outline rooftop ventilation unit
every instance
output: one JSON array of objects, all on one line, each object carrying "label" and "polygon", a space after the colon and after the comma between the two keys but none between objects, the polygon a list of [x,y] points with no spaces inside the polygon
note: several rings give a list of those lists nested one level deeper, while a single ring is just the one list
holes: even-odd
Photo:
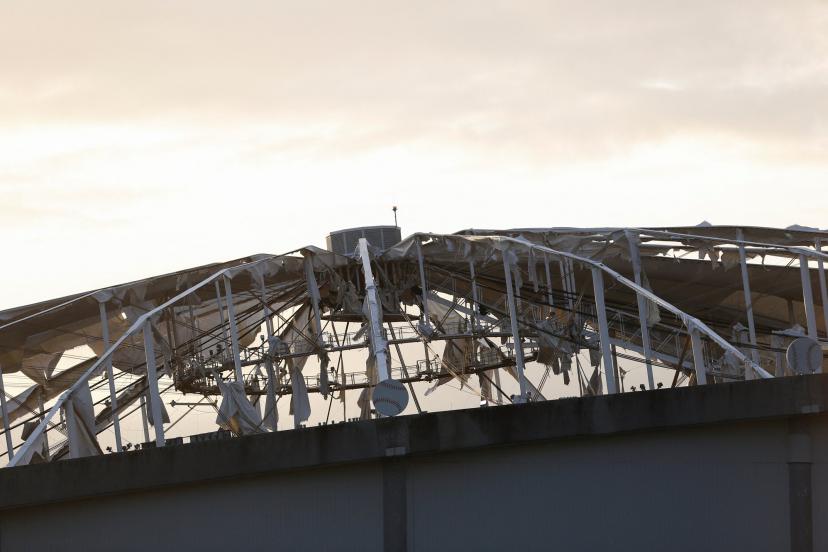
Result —
[{"label": "rooftop ventilation unit", "polygon": [[332,232],[327,236],[326,241],[328,250],[341,255],[352,255],[356,249],[359,238],[366,238],[369,244],[384,250],[387,249],[401,241],[401,229],[397,226],[368,226],[348,229]]}]

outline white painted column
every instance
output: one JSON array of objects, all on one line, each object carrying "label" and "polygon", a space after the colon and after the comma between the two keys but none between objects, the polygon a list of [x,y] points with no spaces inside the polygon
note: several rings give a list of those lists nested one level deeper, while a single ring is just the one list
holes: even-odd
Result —
[{"label": "white painted column", "polygon": [[148,318],[144,324],[143,331],[144,342],[146,357],[146,366],[150,399],[150,406],[154,423],[155,436],[156,446],[161,447],[165,445],[161,399],[159,389],[153,337],[151,323]]},{"label": "white painted column", "polygon": [[[650,337],[649,333],[648,310],[647,301],[644,296],[636,291],[637,304],[641,333],[643,351],[647,374],[648,382],[648,386],[650,390],[655,389],[652,361],[652,354]],[[629,231],[625,231],[629,247],[633,269],[635,282],[638,286],[643,287],[642,280],[642,275],[638,233]]]},{"label": "white painted column", "polygon": [[803,297],[806,314],[808,336],[814,340],[818,340],[817,330],[815,310],[808,263],[808,259],[805,254],[800,254],[799,258]]},{"label": "white painted column", "polygon": [[[821,299],[823,310],[826,337],[828,337],[828,288],[826,282],[826,278],[824,264],[822,257],[818,257],[817,261],[818,267],[820,288],[821,294]],[[820,239],[816,239],[815,244],[816,251],[820,253],[822,252],[821,241]]]},{"label": "white painted column", "polygon": [[[324,342],[322,334],[322,327],[320,305],[320,295],[318,285],[313,268],[312,260],[308,257],[305,257],[303,262],[307,286],[311,301],[314,318],[314,325],[316,336],[316,345],[321,355],[324,354]],[[320,372],[319,383],[320,393],[327,398],[329,384],[327,370],[325,364],[320,359]]]},{"label": "white painted column", "polygon": [[143,430],[144,442],[149,442],[149,437],[148,420],[147,411],[146,392],[140,396],[140,407],[142,418],[142,424]]},{"label": "white painted column", "polygon": [[[751,357],[756,364],[759,364],[759,353],[757,348],[757,342],[752,302],[751,288],[750,288],[743,233],[740,228],[737,235],[742,282],[748,327],[750,344]],[[753,370],[746,370],[746,379],[753,379]]]},{"label": "white painted column", "polygon": [[232,286],[230,277],[224,276],[225,292],[231,341],[232,350],[235,372],[235,378],[237,382],[243,382],[243,377],[240,358],[240,350],[236,320],[232,294]]},{"label": "white painted column", "polygon": [[[117,412],[117,396],[113,373],[112,354],[107,357],[106,364],[106,369],[109,387],[111,408],[116,447],[117,452],[122,452],[122,442],[119,416]],[[99,301],[99,307],[104,353],[111,347],[110,339],[108,319],[105,302]]]},{"label": "white painted column", "polygon": [[421,244],[421,240],[418,236],[416,239],[416,246],[422,294],[423,314],[423,320],[422,322],[425,327],[430,327],[430,322],[427,298],[428,295],[427,290],[427,284],[424,267],[424,262]]},{"label": "white painted column", "polygon": [[[47,462],[51,460],[49,442],[48,431],[44,431],[43,434],[44,441],[45,459]],[[39,412],[42,418],[44,417],[45,413],[43,397],[42,394],[39,403]]]},{"label": "white painted column", "polygon": [[215,285],[217,307],[222,334],[222,349],[226,350],[229,341],[228,336],[227,328],[225,323],[224,310],[221,294],[219,281],[217,278],[214,283]]},{"label": "white painted column", "polygon": [[[263,304],[266,330],[267,335],[265,342],[265,366],[268,378],[266,390],[269,399],[266,403],[271,403],[276,409],[276,397],[275,393],[276,379],[272,358],[267,353],[270,343],[270,338],[274,335],[274,331],[270,308],[267,303],[265,290],[263,280],[260,292],[261,294],[261,300]],[[269,415],[266,411],[265,416]]]},{"label": "white painted column", "polygon": [[602,270],[598,267],[592,267],[592,274],[596,310],[598,318],[600,345],[602,353],[604,372],[607,383],[607,394],[613,394],[617,393],[617,383],[615,379],[614,368],[609,333],[609,329],[606,311],[604,295],[604,286]]},{"label": "white painted column", "polygon": [[12,437],[10,432],[5,390],[3,379],[2,365],[0,368],[0,413],[2,413],[5,438],[7,448],[8,460],[11,461],[14,456]]},{"label": "white painted column", "polygon": [[370,264],[370,258],[368,248],[368,243],[365,238],[361,238],[358,243],[359,250],[363,267],[367,301],[369,313],[369,321],[371,332],[371,344],[377,363],[378,381],[384,381],[390,377],[388,358],[386,343],[382,335],[380,318],[381,314],[376,288]]},{"label": "white painted column", "polygon": [[474,330],[479,326],[479,301],[477,284],[476,279],[476,274],[473,260],[468,261],[470,273],[472,297],[472,325]]},{"label": "white painted column", "polygon": [[565,267],[566,259],[561,257],[559,260],[559,270],[560,276],[562,283],[562,287],[566,301],[565,301],[567,306],[572,314],[573,303],[571,298],[568,279],[566,265]]},{"label": "white painted column", "polygon": [[524,372],[524,358],[522,344],[519,333],[519,324],[512,279],[511,268],[506,255],[504,251],[503,260],[504,272],[508,306],[514,347],[514,351],[520,391],[520,397],[516,402],[526,402],[527,396],[527,389]]},{"label": "white painted column", "polygon": [[[703,352],[703,345],[698,330],[695,328],[690,328],[691,345],[692,347],[694,363],[697,385],[703,385],[707,383],[706,375],[706,371]],[[745,374],[752,373],[751,368],[746,368]]]},{"label": "white painted column", "polygon": [[550,306],[554,306],[554,301],[552,289],[552,279],[550,269],[550,261],[548,255],[544,253],[544,264],[546,281],[547,291],[547,300]]}]

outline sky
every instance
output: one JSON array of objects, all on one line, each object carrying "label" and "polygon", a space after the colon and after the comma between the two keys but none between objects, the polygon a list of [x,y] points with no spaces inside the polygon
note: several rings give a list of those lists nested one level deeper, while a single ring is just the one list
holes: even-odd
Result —
[{"label": "sky", "polygon": [[828,1],[564,1],[351,2],[217,1],[34,1],[0,3],[0,229],[5,256],[0,309],[257,252],[280,253],[309,244],[323,245],[326,233],[339,228],[393,222],[391,206],[397,204],[403,235],[417,231],[450,232],[462,229],[543,226],[675,225],[696,223],[828,226]]}]

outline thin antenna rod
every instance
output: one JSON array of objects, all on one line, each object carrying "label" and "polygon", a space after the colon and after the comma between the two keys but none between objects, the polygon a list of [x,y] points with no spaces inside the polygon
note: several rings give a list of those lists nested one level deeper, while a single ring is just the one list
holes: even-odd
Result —
[{"label": "thin antenna rod", "polygon": [[398,226],[397,219],[397,211],[398,209],[396,205],[392,207],[392,210],[394,214],[394,218],[395,226],[396,228]]}]

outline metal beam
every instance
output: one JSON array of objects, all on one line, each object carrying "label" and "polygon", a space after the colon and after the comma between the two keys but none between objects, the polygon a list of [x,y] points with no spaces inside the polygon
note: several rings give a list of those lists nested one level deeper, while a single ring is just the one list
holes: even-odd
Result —
[{"label": "metal beam", "polygon": [[[363,268],[371,334],[371,346],[377,362],[378,381],[384,381],[390,377],[386,343],[382,335],[381,320],[381,309],[371,268],[368,241],[364,238],[360,238],[358,246]],[[423,299],[425,305],[426,298],[424,294]]]},{"label": "metal beam", "polygon": [[[117,409],[117,396],[114,379],[113,372],[112,356],[110,355],[106,361],[106,369],[108,380],[112,416],[116,447],[117,452],[122,452],[122,442],[119,417]],[[109,325],[105,302],[99,301],[99,307],[103,345],[103,351],[109,350],[110,344]]]},{"label": "metal beam", "polygon": [[[649,332],[648,310],[646,299],[636,291],[637,304],[643,349],[648,381],[649,390],[653,390],[655,387],[652,363],[652,351]],[[639,240],[638,234],[630,231],[626,231],[633,268],[635,284],[643,288],[640,252],[638,244]]]},{"label": "metal beam", "polygon": [[544,253],[544,263],[545,273],[547,292],[547,299],[550,306],[554,306],[554,301],[552,289],[552,279],[550,269],[550,261],[548,255]]},{"label": "metal beam", "polygon": [[511,266],[504,251],[503,258],[503,263],[508,305],[511,326],[511,330],[514,346],[514,351],[520,391],[520,397],[515,402],[526,402],[527,398],[527,389],[524,371],[525,370],[522,343],[520,339],[518,317],[517,312],[511,272]]},{"label": "metal beam", "polygon": [[[275,392],[276,378],[272,359],[269,354],[265,354],[264,362],[268,379],[266,389],[269,398],[268,402],[273,405],[274,410],[276,407],[276,396]],[[274,330],[270,308],[266,300],[266,294],[263,279],[260,291],[261,295],[261,301],[263,305],[266,330],[266,337],[265,342],[269,348],[271,338],[274,334]],[[265,419],[271,414],[265,411]],[[277,430],[274,426],[273,431]]]},{"label": "metal beam", "polygon": [[[696,376],[696,381],[698,385],[703,385],[707,383],[706,375],[706,371],[703,352],[703,345],[698,330],[694,327],[690,328],[691,344],[693,353],[693,357]],[[745,374],[752,371],[746,366]]]},{"label": "metal beam", "polygon": [[8,458],[10,462],[14,457],[14,453],[11,433],[10,432],[5,390],[3,379],[3,375],[2,366],[0,366],[0,413],[2,413],[5,438],[7,449]]},{"label": "metal beam", "polygon": [[150,398],[150,405],[155,433],[155,438],[156,446],[161,447],[165,446],[165,439],[163,425],[162,407],[160,398],[153,337],[151,323],[148,317],[144,324],[143,331],[144,342],[146,357],[146,366],[148,383]]},{"label": "metal beam", "polygon": [[[824,319],[824,330],[827,338],[828,336],[828,288],[826,282],[826,276],[822,257],[821,256],[817,258],[820,288]],[[819,253],[822,251],[821,240],[816,238],[815,247]]]},{"label": "metal beam", "polygon": [[430,327],[430,321],[428,309],[427,288],[427,284],[424,267],[424,260],[422,250],[421,241],[419,237],[415,241],[416,245],[416,249],[418,260],[418,264],[421,283],[423,314],[423,318],[422,325],[427,328]]},{"label": "metal beam", "polygon": [[478,290],[476,278],[476,274],[473,259],[468,261],[469,266],[472,295],[471,315],[472,317],[472,334],[479,326],[479,303]]},{"label": "metal beam", "polygon": [[[757,342],[754,317],[752,302],[752,297],[747,266],[744,239],[742,230],[740,228],[737,235],[741,273],[741,275],[749,334],[751,357],[755,363],[759,364],[759,355],[757,347]],[[745,375],[745,379],[753,379],[753,370],[746,370]]]},{"label": "metal beam", "polygon": [[596,310],[598,316],[600,343],[602,354],[604,372],[607,383],[607,390],[608,394],[616,394],[618,389],[613,368],[612,354],[609,333],[609,328],[606,311],[604,295],[604,286],[602,270],[598,267],[591,268],[592,274]]},{"label": "metal beam", "polygon": [[239,339],[232,293],[232,286],[231,279],[225,275],[224,278],[226,302],[227,303],[228,317],[232,350],[236,381],[243,383],[243,375],[241,365]]},{"label": "metal beam", "polygon": [[216,298],[217,307],[219,318],[220,323],[222,331],[222,348],[226,350],[227,346],[228,338],[227,327],[225,323],[224,308],[221,296],[220,284],[217,278],[214,283],[215,284]]},{"label": "metal beam", "polygon": [[814,340],[818,340],[817,330],[815,310],[813,298],[808,260],[804,254],[800,254],[799,258],[801,279],[802,285],[804,306],[805,306],[808,336]]},{"label": "metal beam", "polygon": [[[316,345],[320,354],[324,354],[324,343],[322,335],[322,328],[320,306],[320,297],[318,285],[313,268],[311,257],[305,257],[303,263],[306,278],[306,282],[313,312],[314,328],[316,336]],[[323,396],[327,396],[328,392],[328,375],[326,369],[326,363],[320,360],[320,378],[321,392]]]}]

